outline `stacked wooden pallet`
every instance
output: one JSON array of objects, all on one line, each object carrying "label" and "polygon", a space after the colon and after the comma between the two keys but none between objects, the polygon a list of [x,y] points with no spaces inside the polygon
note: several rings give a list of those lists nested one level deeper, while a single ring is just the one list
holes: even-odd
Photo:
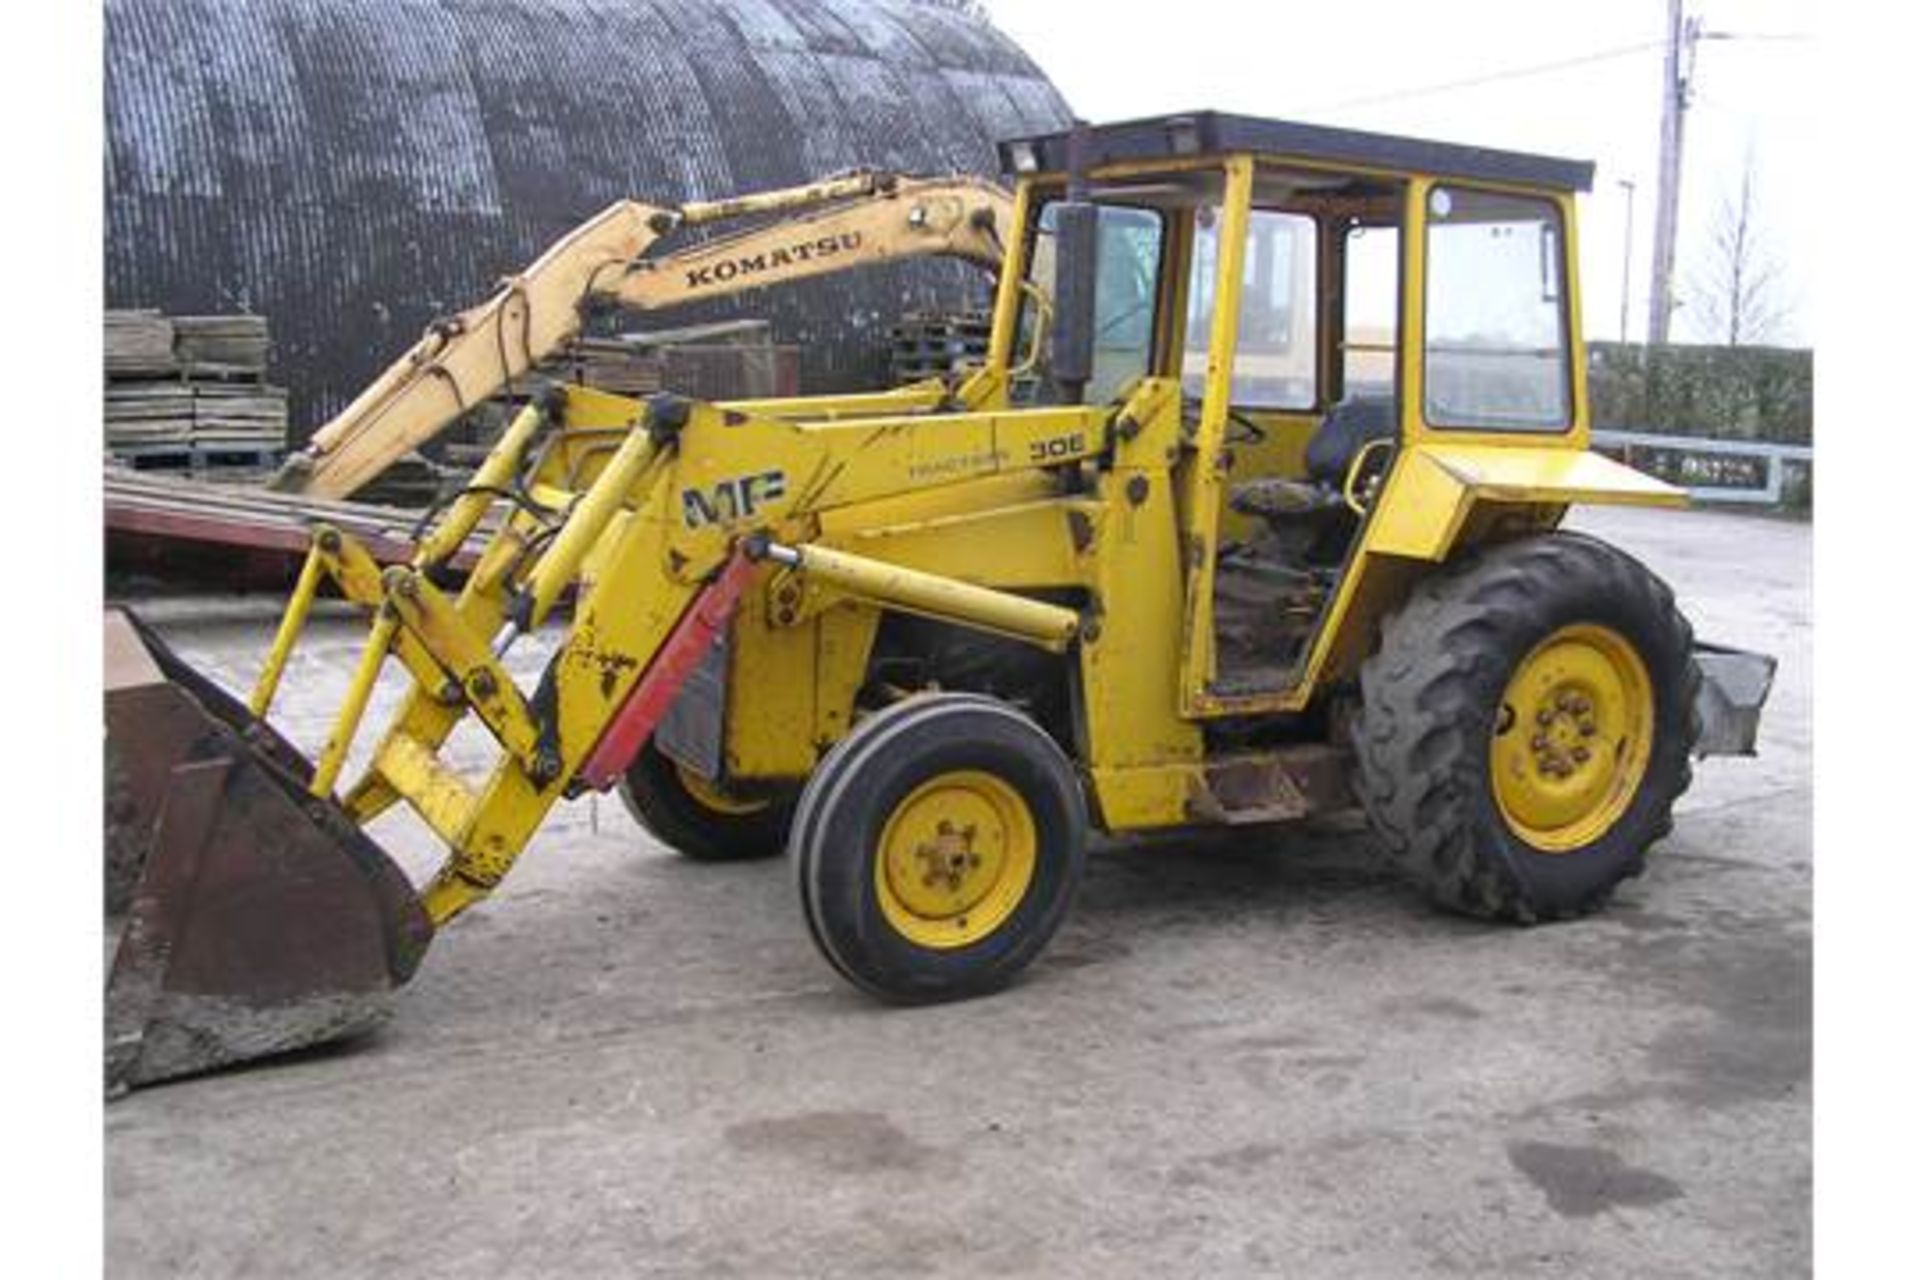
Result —
[{"label": "stacked wooden pallet", "polygon": [[155,311],[110,311],[105,312],[104,331],[105,370],[108,379],[174,374],[178,367],[174,352],[175,331],[172,320]]},{"label": "stacked wooden pallet", "polygon": [[663,349],[664,364],[663,383],[667,390],[699,399],[717,401],[796,396],[799,392],[799,352],[797,347],[782,345],[688,345],[675,345]]},{"label": "stacked wooden pallet", "polygon": [[264,317],[244,315],[168,317],[156,311],[107,311],[105,319],[105,442],[108,453],[134,467],[153,470],[266,469],[274,465],[286,446],[287,399],[285,390],[265,382],[269,332]]},{"label": "stacked wooden pallet", "polygon": [[712,399],[735,399],[794,394],[797,388],[797,349],[773,345],[768,321],[752,318],[611,336],[575,338],[548,368],[563,379],[618,394],[639,397],[666,390]]},{"label": "stacked wooden pallet", "polygon": [[618,338],[598,338],[582,337],[574,340],[559,363],[566,380],[618,394],[633,396],[651,395],[661,389],[662,366],[656,352]]},{"label": "stacked wooden pallet", "polygon": [[242,374],[263,375],[266,367],[269,343],[266,317],[254,315],[213,315],[174,317],[175,353],[185,367],[228,370]]},{"label": "stacked wooden pallet", "polygon": [[991,328],[991,318],[983,312],[913,312],[890,330],[890,373],[896,385],[957,373],[985,363]]}]

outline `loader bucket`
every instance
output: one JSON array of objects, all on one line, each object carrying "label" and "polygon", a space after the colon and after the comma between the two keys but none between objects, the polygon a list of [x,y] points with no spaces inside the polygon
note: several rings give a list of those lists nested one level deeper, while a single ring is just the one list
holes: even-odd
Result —
[{"label": "loader bucket", "polygon": [[309,765],[295,749],[236,700],[188,666],[132,614],[110,608],[106,614],[107,909],[118,937],[106,991],[106,1073],[109,1092],[362,1034],[385,1020],[393,993],[410,978],[434,933],[405,873],[332,802],[308,794]]}]

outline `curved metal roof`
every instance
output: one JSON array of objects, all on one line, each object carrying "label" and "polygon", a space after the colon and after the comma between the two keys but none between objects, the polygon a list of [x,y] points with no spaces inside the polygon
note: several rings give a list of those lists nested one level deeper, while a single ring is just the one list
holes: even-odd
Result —
[{"label": "curved metal roof", "polygon": [[[994,172],[998,138],[1060,129],[1070,119],[1063,99],[1010,39],[948,6],[902,0],[106,0],[106,275],[108,304],[183,312],[257,310],[271,318],[277,376],[293,387],[297,436],[321,422],[435,318],[474,302],[566,229],[621,196],[679,202],[789,184],[856,165],[931,172]],[[958,263],[912,263],[869,270],[675,314],[675,321],[765,314],[780,340],[806,344],[803,370],[810,382],[868,380],[880,370],[880,331],[906,307],[951,304],[978,282]]]}]

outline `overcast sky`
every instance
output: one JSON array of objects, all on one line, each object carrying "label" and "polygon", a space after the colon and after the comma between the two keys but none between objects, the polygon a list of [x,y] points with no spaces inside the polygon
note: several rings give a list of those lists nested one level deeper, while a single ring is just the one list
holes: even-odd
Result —
[{"label": "overcast sky", "polygon": [[[1587,335],[1595,339],[1618,337],[1627,199],[1617,180],[1635,182],[1629,334],[1644,337],[1658,156],[1661,71],[1667,0],[1574,4],[1559,0],[1349,0],[1345,3],[1295,4],[1277,0],[984,0],[992,19],[1042,65],[1078,113],[1092,122],[1205,107],[1563,155],[1597,162],[1594,190],[1582,200],[1581,225]],[[1690,276],[1702,275],[1718,204],[1737,193],[1745,156],[1753,155],[1759,231],[1783,272],[1782,299],[1793,305],[1776,341],[1812,343],[1814,204],[1802,176],[1812,173],[1815,44],[1814,31],[1813,5],[1792,0],[1688,0],[1707,30],[1741,37],[1700,42],[1687,125],[1677,277],[1683,299]],[[1673,337],[1703,340],[1698,307],[1675,312]],[[1537,74],[1506,74],[1575,60]]]}]

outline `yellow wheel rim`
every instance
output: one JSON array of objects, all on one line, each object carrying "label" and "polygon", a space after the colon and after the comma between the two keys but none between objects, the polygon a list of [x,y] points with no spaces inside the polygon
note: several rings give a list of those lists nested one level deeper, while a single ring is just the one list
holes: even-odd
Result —
[{"label": "yellow wheel rim", "polygon": [[1499,811],[1512,832],[1540,852],[1561,853],[1583,848],[1604,835],[1628,810],[1648,770],[1654,727],[1654,698],[1645,664],[1630,642],[1608,627],[1579,623],[1559,629],[1535,646],[1516,667],[1498,708],[1491,744],[1492,785]]},{"label": "yellow wheel rim", "polygon": [[965,947],[990,935],[1012,915],[1027,893],[1036,867],[1038,842],[1032,814],[1019,792],[998,777],[981,771],[956,771],[935,776],[914,789],[894,809],[881,834],[873,867],[879,904],[885,919],[898,933],[919,946],[938,949]]},{"label": "yellow wheel rim", "polygon": [[674,768],[680,786],[701,807],[726,816],[748,816],[765,810],[772,802],[764,798],[745,798],[733,795],[689,769],[676,763]]}]

